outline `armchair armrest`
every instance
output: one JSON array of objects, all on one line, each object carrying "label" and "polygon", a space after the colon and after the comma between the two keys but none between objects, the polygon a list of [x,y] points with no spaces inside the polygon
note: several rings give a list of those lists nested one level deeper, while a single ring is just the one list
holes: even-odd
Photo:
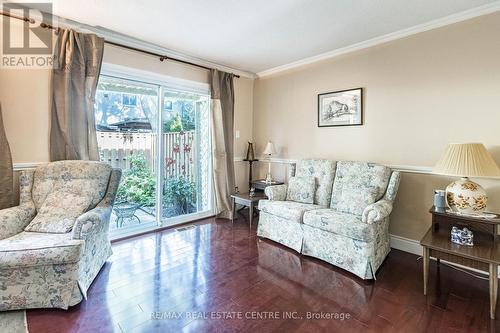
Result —
[{"label": "armchair armrest", "polygon": [[266,187],[264,191],[269,200],[276,201],[282,201],[286,200],[287,189],[287,185],[273,185],[275,186],[270,186]]},{"label": "armchair armrest", "polygon": [[375,223],[389,216],[392,210],[393,206],[392,202],[388,200],[383,199],[376,202],[372,204],[367,206],[364,210],[362,216],[362,222],[370,224]]},{"label": "armchair armrest", "polygon": [[110,178],[107,191],[104,197],[98,205],[93,209],[83,214],[76,220],[72,230],[72,239],[92,239],[101,233],[106,234],[108,230],[108,225],[117,191],[121,177],[121,170],[117,169],[113,169]]},{"label": "armchair armrest", "polygon": [[107,233],[108,221],[109,221],[112,209],[111,206],[97,206],[97,207],[85,213],[78,217],[73,227],[72,234],[72,239],[76,239],[85,240],[91,238],[95,235],[102,233]]},{"label": "armchair armrest", "polygon": [[18,206],[0,210],[0,239],[8,238],[23,231],[25,227],[29,224],[36,214],[36,210],[34,205],[31,201],[22,204]]}]

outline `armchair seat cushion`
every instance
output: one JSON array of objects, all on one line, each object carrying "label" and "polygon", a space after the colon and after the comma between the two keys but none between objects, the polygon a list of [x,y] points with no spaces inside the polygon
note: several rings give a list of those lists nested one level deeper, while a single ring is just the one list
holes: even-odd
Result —
[{"label": "armchair seat cushion", "polygon": [[54,265],[75,263],[80,260],[83,249],[84,241],[71,239],[71,233],[63,234],[57,234],[30,232],[22,232],[11,237],[0,240],[0,270],[6,268],[27,267],[31,266]]},{"label": "armchair seat cushion", "polygon": [[260,200],[259,205],[259,210],[282,218],[295,223],[302,223],[302,219],[305,212],[322,208],[324,208],[324,206],[312,204],[308,204],[291,201],[282,201]]},{"label": "armchair seat cushion", "polygon": [[361,216],[341,212],[331,209],[318,209],[305,212],[303,219],[303,223],[306,225],[330,232],[356,240],[366,242],[373,241],[375,232],[373,225],[362,222]]}]

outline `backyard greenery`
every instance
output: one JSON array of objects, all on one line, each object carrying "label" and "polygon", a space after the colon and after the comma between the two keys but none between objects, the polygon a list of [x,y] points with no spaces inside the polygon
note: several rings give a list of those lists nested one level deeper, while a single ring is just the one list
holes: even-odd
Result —
[{"label": "backyard greenery", "polygon": [[124,172],[122,180],[117,193],[117,202],[126,202],[135,203],[141,206],[147,207],[151,207],[155,205],[155,190],[156,184],[154,176],[147,164],[146,157],[142,154],[137,154],[135,155],[131,155],[128,159],[130,163],[130,168]]},{"label": "backyard greenery", "polygon": [[163,196],[164,194],[163,200],[167,210],[172,210],[172,212],[168,212],[168,214],[177,215],[192,213],[196,207],[194,206],[196,194],[195,183],[184,177],[171,177],[166,180],[164,185]]},{"label": "backyard greenery", "polygon": [[[127,202],[136,204],[143,207],[153,207],[155,204],[155,191],[156,183],[154,175],[148,166],[146,158],[142,153],[129,156],[130,168],[125,171],[117,194],[117,203]],[[163,207],[168,216],[173,216],[190,213],[196,211],[196,188],[194,182],[182,176],[175,176],[167,179],[164,184],[163,193]]]}]

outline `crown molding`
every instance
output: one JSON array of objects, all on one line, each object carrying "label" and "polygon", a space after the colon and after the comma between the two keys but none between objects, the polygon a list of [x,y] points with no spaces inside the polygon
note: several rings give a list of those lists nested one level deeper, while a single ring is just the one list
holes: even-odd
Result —
[{"label": "crown molding", "polygon": [[258,78],[262,78],[274,75],[284,71],[300,67],[324,60],[333,58],[345,54],[375,46],[423,32],[431,30],[477,17],[500,11],[500,1],[496,1],[491,3],[434,20],[408,28],[347,46],[314,56],[306,58],[256,73]]},{"label": "crown molding", "polygon": [[[93,26],[81,25],[86,27],[86,29],[94,33],[103,37],[109,41],[137,48],[171,57],[190,62],[207,67],[216,69],[230,73],[236,74],[246,78],[255,79],[257,78],[256,74],[206,60],[188,54],[162,47],[153,43],[148,42],[126,35],[98,26]],[[66,20],[65,19],[61,25],[65,25]],[[120,48],[117,46],[111,46],[114,47]],[[188,64],[183,66],[189,66]]]},{"label": "crown molding", "polygon": [[[57,16],[57,15],[45,13],[46,15],[50,15],[53,20],[53,26],[66,28],[89,33],[93,33],[101,37],[105,38],[105,40],[148,51],[183,60],[207,67],[216,69],[230,73],[236,74],[247,78],[254,79],[258,78],[255,73],[250,72],[234,68],[203,59],[189,54],[166,48],[153,43],[149,42],[127,35],[99,26],[93,26],[73,20]],[[30,16],[37,21],[42,21],[42,15],[35,13]],[[9,8],[9,3],[8,2],[3,5]]]}]

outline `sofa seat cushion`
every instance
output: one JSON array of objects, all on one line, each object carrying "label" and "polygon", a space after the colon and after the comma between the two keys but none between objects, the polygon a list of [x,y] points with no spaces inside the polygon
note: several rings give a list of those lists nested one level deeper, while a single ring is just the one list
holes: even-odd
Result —
[{"label": "sofa seat cushion", "polygon": [[319,209],[305,212],[302,222],[306,225],[347,237],[356,240],[367,242],[374,240],[374,230],[373,225],[366,224],[361,221],[361,216],[341,212],[331,209]]},{"label": "sofa seat cushion", "polygon": [[309,204],[302,203],[291,201],[282,201],[260,200],[259,203],[259,210],[282,218],[296,223],[302,223],[302,219],[305,212],[317,209],[324,208],[324,206]]},{"label": "sofa seat cushion", "polygon": [[10,267],[10,268],[47,265],[51,265],[75,263],[79,261],[83,249],[84,241],[71,239],[71,233],[63,234],[56,234],[29,232],[22,232],[11,237],[0,240],[0,269]]}]

